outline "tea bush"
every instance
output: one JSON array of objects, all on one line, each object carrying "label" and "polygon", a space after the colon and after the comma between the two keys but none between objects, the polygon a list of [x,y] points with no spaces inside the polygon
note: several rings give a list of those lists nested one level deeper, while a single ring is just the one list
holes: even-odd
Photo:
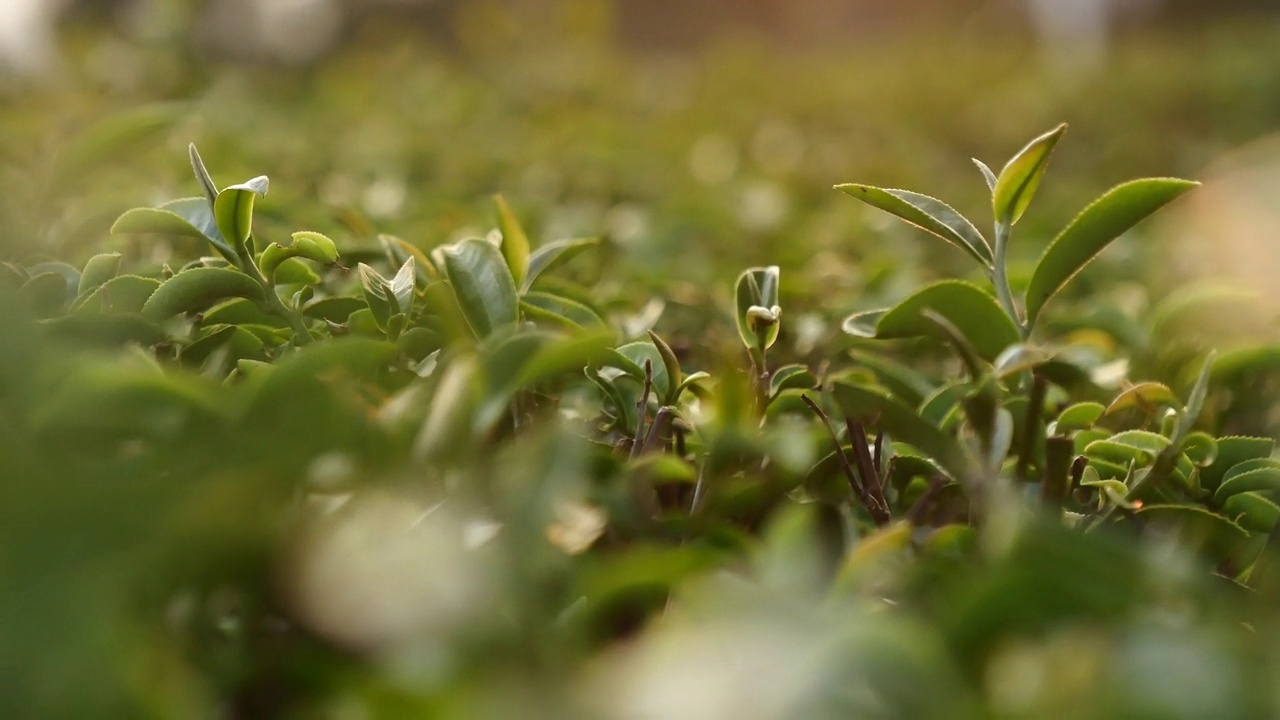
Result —
[{"label": "tea bush", "polygon": [[1010,716],[1252,717],[1274,713],[1277,570],[1269,540],[1277,524],[1280,467],[1270,438],[1223,433],[1250,358],[1190,349],[1156,378],[1129,372],[1162,346],[1138,341],[1111,354],[1053,318],[1051,300],[1111,242],[1196,184],[1166,177],[1128,181],[1100,195],[1054,236],[1029,274],[1009,271],[1017,224],[1035,196],[1065,125],[1034,139],[997,172],[977,161],[993,207],[989,237],[944,201],[911,191],[848,183],[837,188],[954,246],[937,251],[977,263],[975,273],[925,284],[890,308],[856,312],[833,328],[813,327],[819,287],[792,291],[778,264],[743,269],[719,324],[673,341],[660,309],[619,303],[608,244],[594,238],[537,238],[499,195],[484,234],[432,248],[384,234],[372,245],[346,245],[310,228],[278,230],[306,216],[273,207],[266,176],[223,186],[191,146],[192,196],[126,211],[112,226],[121,243],[82,262],[5,262],[0,290],[0,402],[4,529],[4,701],[13,716],[343,716],[693,717]]}]

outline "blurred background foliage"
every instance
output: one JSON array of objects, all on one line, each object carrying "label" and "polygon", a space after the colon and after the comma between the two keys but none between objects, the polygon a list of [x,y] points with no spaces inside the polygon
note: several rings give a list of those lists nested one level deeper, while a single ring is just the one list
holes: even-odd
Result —
[{"label": "blurred background foliage", "polygon": [[[1034,133],[1066,120],[1072,128],[1013,250],[1015,266],[1029,264],[1073,213],[1102,189],[1138,173],[1207,180],[1189,203],[1109,250],[1054,311],[1053,333],[1088,339],[1106,359],[1128,359],[1132,377],[1187,387],[1186,367],[1207,345],[1246,349],[1273,340],[1280,173],[1277,14],[1268,2],[1080,2],[1081,17],[1055,16],[1052,2],[651,2],[616,0],[379,2],[135,1],[10,3],[0,98],[0,256],[27,265],[117,251],[143,275],[197,256],[197,247],[108,234],[121,211],[195,193],[182,155],[193,140],[225,179],[270,174],[272,192],[258,204],[255,233],[278,238],[299,227],[326,233],[353,257],[390,232],[425,250],[492,228],[491,194],[504,193],[536,241],[601,234],[604,247],[570,272],[614,318],[637,320],[661,302],[661,332],[694,369],[733,362],[732,279],[749,264],[783,268],[784,358],[817,364],[854,344],[835,329],[846,313],[895,303],[925,280],[960,273],[962,258],[830,190],[846,180],[917,189],[978,215],[986,199],[971,156],[995,165]],[[346,386],[297,366],[288,401],[264,410],[253,391],[191,374],[162,374],[145,354],[94,352],[41,334],[16,298],[0,294],[0,578],[0,705],[10,717],[978,717],[1260,717],[1275,712],[1276,588],[1245,589],[1217,576],[1169,537],[1077,536],[1050,524],[995,537],[978,556],[961,540],[936,539],[908,563],[905,542],[855,555],[832,591],[831,519],[797,511],[628,543],[581,555],[546,540],[547,526],[592,524],[563,519],[565,497],[606,502],[622,474],[616,459],[562,426],[495,443],[481,457],[430,468],[410,460],[408,420],[382,422],[386,396],[355,371]],[[1275,435],[1275,355],[1256,359],[1213,400],[1217,430]],[[1208,279],[1249,293],[1227,312],[1152,326],[1153,308]],[[761,442],[794,448],[800,459],[769,472],[795,480],[815,442],[782,432]],[[342,524],[311,526],[308,506],[346,501]],[[484,489],[450,494],[444,505],[422,485]]]}]

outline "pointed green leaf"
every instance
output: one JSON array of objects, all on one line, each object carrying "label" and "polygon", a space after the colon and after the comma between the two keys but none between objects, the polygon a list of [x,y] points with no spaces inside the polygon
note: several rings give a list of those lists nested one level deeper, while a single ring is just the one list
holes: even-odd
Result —
[{"label": "pointed green leaf", "polygon": [[984,162],[972,157],[972,161],[982,174],[990,192],[994,193],[997,182],[997,178],[993,171]]},{"label": "pointed green leaf", "polygon": [[1269,533],[1280,519],[1280,507],[1273,501],[1258,493],[1246,492],[1230,496],[1223,504],[1223,511],[1226,516],[1233,519],[1248,531],[1259,533]]},{"label": "pointed green leaf", "polygon": [[1047,301],[1090,262],[1108,244],[1140,221],[1198,184],[1194,182],[1168,178],[1150,178],[1131,181],[1113,188],[1083,210],[1051,243],[1037,264],[1026,292],[1027,322],[1033,322]]},{"label": "pointed green leaf", "polygon": [[399,312],[407,313],[411,311],[415,294],[415,287],[416,273],[415,266],[416,262],[414,257],[410,256],[404,262],[388,285],[392,297],[394,298]]},{"label": "pointed green leaf", "polygon": [[1102,404],[1094,402],[1080,402],[1072,405],[1063,410],[1058,416],[1055,427],[1057,433],[1061,434],[1066,432],[1088,428],[1098,421],[1104,414],[1105,408]]},{"label": "pointed green leaf", "polygon": [[1104,414],[1109,415],[1130,408],[1139,408],[1148,413],[1154,413],[1159,406],[1173,407],[1177,408],[1181,406],[1181,401],[1172,390],[1162,383],[1152,382],[1143,382],[1135,385],[1121,392],[1107,407]]},{"label": "pointed green leaf", "polygon": [[502,236],[502,254],[506,260],[516,286],[522,285],[528,272],[530,257],[530,245],[527,235],[516,217],[511,211],[502,195],[495,195],[494,200],[498,210],[499,218],[499,226]]},{"label": "pointed green leaf", "polygon": [[793,364],[780,367],[774,370],[770,378],[770,398],[785,390],[790,389],[811,390],[817,385],[817,379],[811,371],[804,365]]},{"label": "pointed green leaf", "polygon": [[218,229],[212,211],[202,198],[184,198],[168,202],[156,208],[135,208],[124,213],[112,226],[111,232],[115,234],[159,234],[189,237],[209,242],[225,258],[234,263],[236,256]]},{"label": "pointed green leaf", "polygon": [[147,301],[141,311],[144,318],[153,322],[159,322],[181,313],[203,310],[220,300],[232,297],[243,297],[253,299],[262,299],[263,287],[243,272],[224,268],[197,267],[182,272],[163,282]]},{"label": "pointed green leaf", "polygon": [[834,186],[839,190],[872,206],[890,213],[966,251],[986,267],[992,267],[993,257],[990,246],[973,224],[958,212],[940,200],[924,195],[900,189],[888,189],[851,183]]},{"label": "pointed green leaf", "polygon": [[1214,494],[1214,500],[1220,503],[1230,496],[1244,492],[1266,492],[1280,490],[1280,462],[1269,458],[1243,461],[1227,471]]},{"label": "pointed green leaf", "polygon": [[679,362],[674,352],[666,342],[653,331],[649,329],[648,336],[660,355],[668,378],[668,391],[664,397],[664,402],[671,405],[676,399],[677,391],[683,377]]},{"label": "pointed green leaf", "polygon": [[95,255],[88,260],[80,276],[77,291],[77,297],[82,297],[116,276],[121,262],[121,254],[116,252]]},{"label": "pointed green leaf", "polygon": [[527,272],[520,286],[522,291],[526,291],[533,286],[539,276],[552,268],[567,262],[586,250],[595,247],[600,244],[599,238],[582,238],[555,241],[541,246],[530,255],[527,265]]},{"label": "pointed green leaf", "polygon": [[1225,474],[1238,464],[1248,460],[1269,458],[1273,450],[1274,440],[1267,438],[1236,436],[1217,438],[1217,456],[1209,467],[1202,469],[1201,482],[1206,489],[1214,490],[1220,485]]},{"label": "pointed green leaf", "polygon": [[945,338],[939,329],[922,316],[922,310],[931,309],[947,319],[960,330],[984,359],[992,360],[1007,348],[1020,340],[1020,334],[1016,326],[992,296],[973,284],[958,280],[947,280],[930,285],[904,300],[885,314],[876,325],[876,338],[902,338],[928,335]]},{"label": "pointed green leaf", "polygon": [[189,158],[193,173],[201,187],[206,200],[208,209],[212,212],[218,193],[217,187],[202,160],[194,143],[190,143],[189,148]]},{"label": "pointed green leaf", "polygon": [[1033,198],[1057,142],[1068,127],[1063,123],[1056,128],[1034,139],[1008,161],[1000,173],[992,190],[994,215],[997,221],[1011,226],[1018,221]]},{"label": "pointed green leaf", "polygon": [[563,317],[569,321],[572,325],[580,327],[605,327],[605,322],[593,309],[575,300],[551,293],[536,291],[528,291],[521,296],[522,305],[529,305]]},{"label": "pointed green leaf", "polygon": [[1118,463],[1127,463],[1135,461],[1141,464],[1146,464],[1171,445],[1169,439],[1157,433],[1138,430],[1128,430],[1109,437],[1091,442],[1085,448],[1083,453],[1089,456]]},{"label": "pointed green leaf", "polygon": [[670,390],[671,384],[667,369],[660,352],[652,342],[642,340],[626,344],[617,348],[616,352],[630,364],[623,368],[611,359],[605,363],[619,367],[624,370],[638,381],[643,383],[645,360],[649,361],[651,367],[653,391],[657,398],[666,398]]},{"label": "pointed green leaf", "polygon": [[132,275],[122,275],[111,279],[97,288],[77,302],[74,309],[79,312],[139,313],[146,302],[160,285],[160,280]]},{"label": "pointed green leaf", "polygon": [[858,311],[847,316],[842,322],[841,328],[843,332],[855,337],[876,338],[876,325],[889,309],[878,309]]},{"label": "pointed green leaf", "polygon": [[473,332],[480,339],[488,338],[494,331],[519,322],[519,304],[515,284],[506,262],[497,248],[483,239],[468,239],[444,248],[443,255],[446,272],[462,313]]}]

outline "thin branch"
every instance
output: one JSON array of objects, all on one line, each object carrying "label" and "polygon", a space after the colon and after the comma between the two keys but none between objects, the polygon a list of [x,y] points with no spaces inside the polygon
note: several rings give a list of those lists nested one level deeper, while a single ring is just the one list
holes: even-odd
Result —
[{"label": "thin branch", "polygon": [[637,420],[636,433],[632,442],[630,458],[634,459],[639,457],[643,448],[646,431],[646,422],[648,404],[652,391],[653,365],[651,359],[645,359],[644,365],[645,377],[642,395],[637,406]]},{"label": "thin branch", "polygon": [[851,417],[846,416],[845,421],[850,443],[853,447],[858,468],[868,492],[883,510],[886,516],[890,515],[888,503],[884,493],[882,479],[879,472],[879,465],[875,461],[869,448],[869,443],[865,428],[861,423]]},{"label": "thin branch", "polygon": [[801,394],[801,399],[821,420],[835,443],[837,458],[854,494],[867,509],[878,526],[883,526],[891,520],[887,507],[882,507],[878,500],[870,494],[864,484],[860,483],[849,458],[837,434],[831,425],[829,417],[814,400],[806,394]]}]

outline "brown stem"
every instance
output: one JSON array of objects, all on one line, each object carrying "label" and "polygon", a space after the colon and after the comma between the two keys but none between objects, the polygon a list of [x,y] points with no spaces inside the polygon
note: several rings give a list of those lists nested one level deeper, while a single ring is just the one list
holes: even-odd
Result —
[{"label": "brown stem", "polygon": [[869,440],[864,426],[852,417],[846,416],[845,421],[850,443],[853,447],[858,468],[869,493],[874,498],[888,516],[889,514],[888,503],[884,493],[882,479],[879,472],[879,464],[875,461],[869,448]]},{"label": "brown stem", "polygon": [[875,497],[870,494],[864,484],[860,483],[849,458],[837,434],[831,426],[829,417],[814,400],[806,394],[802,394],[801,399],[821,420],[831,436],[836,446],[836,452],[840,465],[848,480],[854,494],[867,509],[875,523],[879,526],[887,525],[891,519],[887,507],[881,505]]}]

